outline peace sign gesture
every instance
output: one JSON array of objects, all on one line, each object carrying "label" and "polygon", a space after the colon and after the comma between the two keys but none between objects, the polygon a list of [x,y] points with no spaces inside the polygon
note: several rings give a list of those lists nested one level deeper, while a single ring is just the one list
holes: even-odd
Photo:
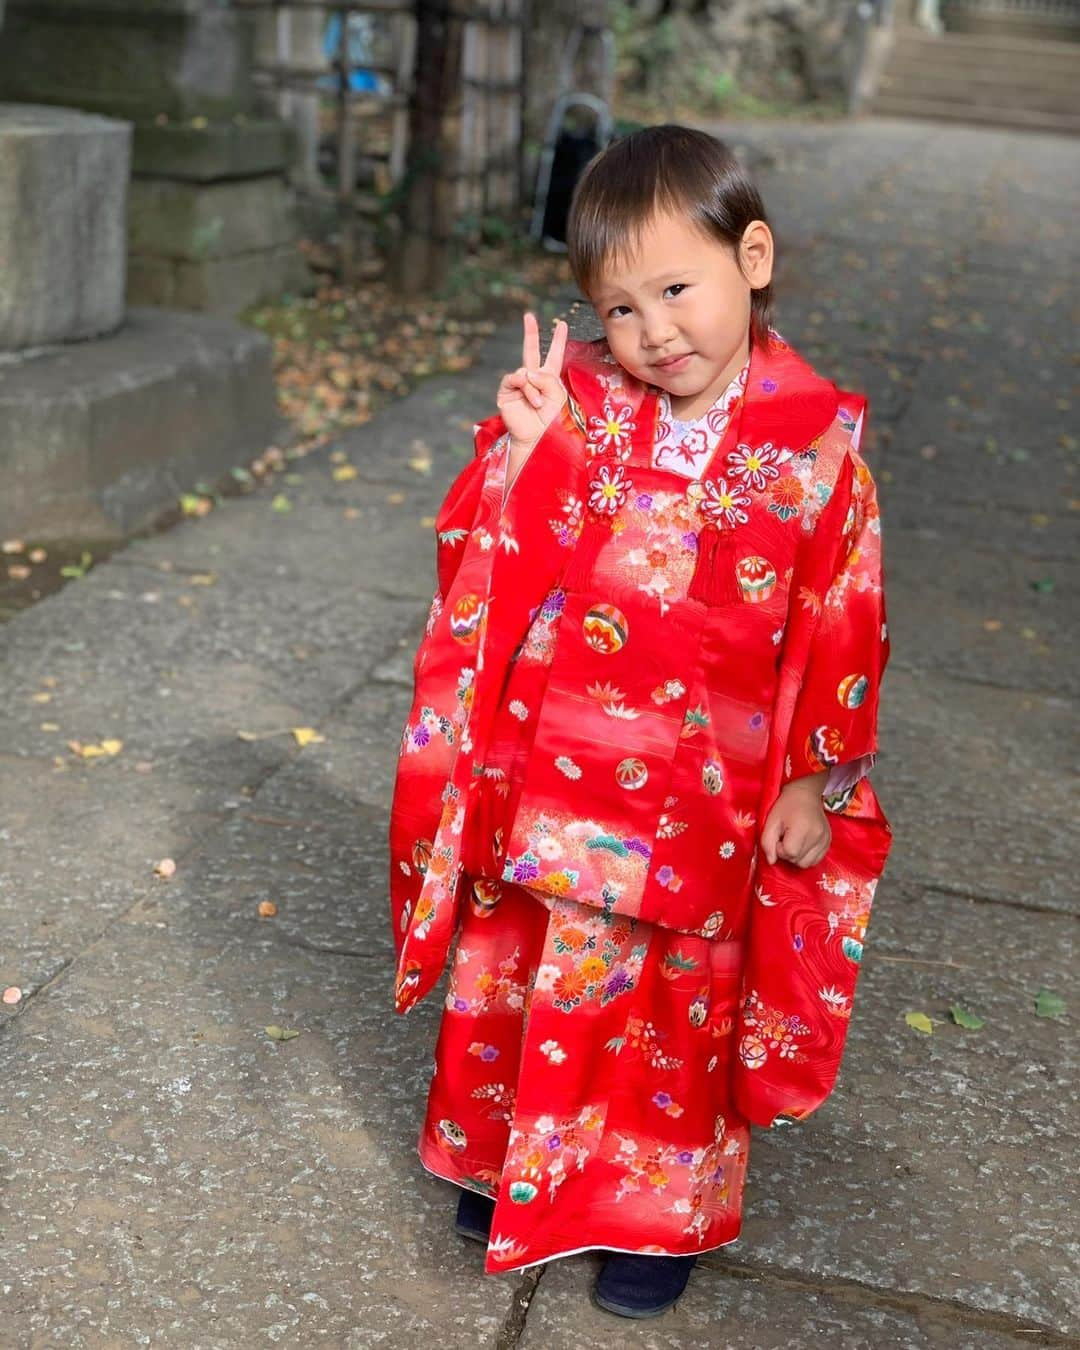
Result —
[{"label": "peace sign gesture", "polygon": [[546,359],[541,365],[539,327],[534,313],[526,312],[523,317],[524,336],[521,368],[502,377],[497,395],[497,406],[511,437],[512,447],[519,449],[531,449],[558,415],[568,397],[561,376],[568,334],[567,324],[560,320],[556,324]]}]

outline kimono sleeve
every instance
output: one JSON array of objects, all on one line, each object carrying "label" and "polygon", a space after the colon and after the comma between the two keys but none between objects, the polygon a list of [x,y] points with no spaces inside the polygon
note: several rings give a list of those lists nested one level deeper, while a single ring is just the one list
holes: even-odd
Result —
[{"label": "kimono sleeve", "polygon": [[[473,694],[477,644],[469,638],[477,632],[482,611],[470,587],[483,563],[470,542],[486,516],[485,487],[500,470],[502,419],[493,416],[475,427],[475,453],[450,486],[435,520],[438,584],[413,662],[413,700],[402,734],[390,821],[390,892],[393,933],[400,950],[423,878],[431,867],[439,868],[444,860],[433,855],[434,841],[446,807],[442,796],[461,743]],[[461,601],[459,640],[451,637],[450,619],[456,602]]]},{"label": "kimono sleeve", "polygon": [[856,450],[851,449],[850,499],[841,532],[841,562],[825,594],[800,597],[802,602],[821,606],[788,738],[789,749],[784,768],[784,781],[822,770],[830,772],[825,806],[832,811],[844,810],[860,780],[872,766],[876,756],[880,682],[890,652],[884,604],[880,516],[875,485],[869,471]]},{"label": "kimono sleeve", "polygon": [[443,599],[448,594],[464,550],[464,542],[477,520],[485,483],[493,471],[498,472],[497,462],[506,456],[505,426],[501,417],[496,415],[477,424],[474,430],[474,457],[461,471],[451,485],[436,517],[438,593]]},{"label": "kimono sleeve", "polygon": [[786,740],[783,781],[828,768],[831,778],[824,804],[830,812],[832,843],[822,863],[803,869],[782,861],[770,865],[759,850],[744,972],[733,1086],[738,1109],[754,1124],[772,1125],[779,1116],[801,1119],[817,1108],[833,1090],[846,1039],[873,896],[888,853],[891,833],[866,774],[876,754],[879,684],[889,651],[883,597],[880,521],[873,479],[854,446],[837,484],[838,498],[828,516],[830,537],[817,541],[828,565],[820,572],[820,584],[794,600],[813,616]]}]

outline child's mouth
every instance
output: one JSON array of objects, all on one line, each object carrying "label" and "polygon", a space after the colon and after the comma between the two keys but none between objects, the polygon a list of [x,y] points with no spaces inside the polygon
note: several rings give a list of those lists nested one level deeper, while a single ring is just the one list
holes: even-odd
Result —
[{"label": "child's mouth", "polygon": [[664,361],[655,363],[655,368],[667,374],[677,373],[683,370],[688,364],[694,353],[687,353],[680,356],[670,358]]}]

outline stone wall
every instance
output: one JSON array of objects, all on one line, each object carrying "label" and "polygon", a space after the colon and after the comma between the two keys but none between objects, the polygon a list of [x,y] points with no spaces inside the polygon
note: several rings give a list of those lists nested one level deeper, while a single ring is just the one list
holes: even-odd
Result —
[{"label": "stone wall", "polygon": [[[722,90],[733,87],[763,99],[793,102],[842,101],[846,91],[848,66],[852,56],[857,0],[607,0],[556,0],[536,8],[531,41],[528,111],[529,137],[539,141],[557,82],[558,60],[567,31],[583,17],[594,20],[606,10],[607,20],[617,34],[619,87],[631,98],[639,92],[661,102],[669,92],[698,103],[705,116],[722,109]],[[597,91],[595,48],[591,60],[580,64],[578,86]]]},{"label": "stone wall", "polygon": [[0,97],[27,103],[63,105],[124,118],[134,125],[128,302],[235,313],[256,301],[306,286],[310,277],[294,244],[298,230],[285,177],[291,143],[288,128],[276,117],[262,115],[251,74],[254,17],[225,0],[7,0],[5,29],[0,49]]}]

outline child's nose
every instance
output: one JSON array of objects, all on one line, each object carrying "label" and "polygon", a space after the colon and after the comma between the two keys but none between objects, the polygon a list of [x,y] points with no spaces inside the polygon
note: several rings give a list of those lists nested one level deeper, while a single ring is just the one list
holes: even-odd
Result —
[{"label": "child's nose", "polygon": [[651,315],[645,314],[641,332],[643,346],[650,348],[658,348],[667,345],[677,333],[670,317],[661,312]]}]

